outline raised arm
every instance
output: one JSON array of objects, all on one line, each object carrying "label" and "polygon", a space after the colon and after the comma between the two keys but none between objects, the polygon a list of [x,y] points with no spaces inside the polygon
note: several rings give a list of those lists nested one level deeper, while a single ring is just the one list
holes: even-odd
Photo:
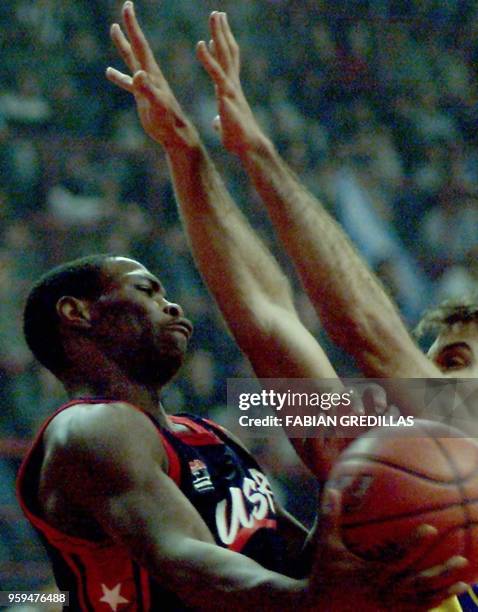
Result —
[{"label": "raised arm", "polygon": [[[198,267],[241,348],[252,361],[257,374],[262,377],[284,376],[295,377],[335,377],[335,372],[316,342],[300,323],[294,306],[290,286],[275,260],[255,234],[230,196],[200,140],[198,133],[179,105],[163,75],[137,23],[131,4],[125,3],[124,19],[130,44],[117,24],[112,27],[112,38],[133,74],[132,78],[109,67],[107,75],[114,83],[134,94],[142,123],[147,133],[162,146],[166,153],[180,211]],[[299,347],[302,352],[300,361],[296,352]],[[272,357],[273,348],[280,352]]]},{"label": "raised arm", "polygon": [[227,149],[238,155],[266,205],[280,238],[295,263],[304,285],[327,330],[336,343],[354,356],[364,373],[373,377],[440,377],[438,369],[426,359],[411,338],[394,305],[376,277],[369,269],[341,228],[313,195],[309,193],[281,158],[256,121],[241,87],[239,49],[229,27],[225,13],[216,12],[211,15],[210,24],[213,43],[208,47],[202,40],[198,45],[198,57],[216,85],[223,143]]},{"label": "raised arm", "polygon": [[[252,229],[230,196],[200,140],[196,130],[179,105],[154,58],[137,22],[131,4],[125,4],[124,21],[130,43],[117,25],[112,26],[112,36],[118,50],[133,74],[133,78],[109,68],[107,74],[110,80],[134,94],[142,123],[147,133],[163,147],[166,153],[181,215],[198,268],[221,310],[239,346],[251,362],[257,376],[263,378],[301,378],[321,380],[327,379],[327,390],[331,391],[331,384],[341,386],[329,361],[318,343],[302,324],[295,309],[290,285],[275,260]],[[332,436],[325,441],[323,461],[317,460],[320,453],[314,452],[315,473],[321,478],[325,478],[330,465],[345,445],[345,441]],[[304,444],[292,440],[303,461],[308,462],[311,455],[304,450]],[[316,472],[320,463],[321,473]]]}]

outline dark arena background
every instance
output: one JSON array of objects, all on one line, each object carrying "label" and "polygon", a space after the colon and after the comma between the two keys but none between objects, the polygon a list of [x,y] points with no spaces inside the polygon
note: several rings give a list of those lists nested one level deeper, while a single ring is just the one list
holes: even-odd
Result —
[{"label": "dark arena background", "polygon": [[[137,0],[136,9],[165,73],[182,104],[195,121],[230,190],[269,244],[275,240],[262,207],[235,159],[224,151],[210,124],[216,113],[213,87],[194,55],[195,42],[207,37],[207,16],[212,9],[225,10],[242,49],[243,86],[261,121],[287,161],[343,225],[371,267],[378,272],[411,327],[430,303],[469,292],[478,282],[478,2],[454,0],[249,0],[245,1]],[[196,328],[186,368],[168,388],[164,399],[169,412],[189,411],[207,415],[227,425],[226,378],[251,376],[250,368],[235,347],[198,276],[179,223],[167,168],[158,146],[143,134],[130,96],[108,83],[103,74],[108,64],[122,68],[108,36],[109,24],[119,20],[121,3],[111,0],[9,0],[0,3],[1,49],[0,82],[0,590],[48,589],[53,581],[40,542],[25,521],[15,500],[14,483],[19,463],[39,423],[65,399],[58,382],[34,362],[22,338],[22,306],[30,285],[42,272],[63,261],[94,252],[109,252],[138,258],[161,278],[171,299],[180,303]],[[257,457],[267,466],[288,509],[310,523],[316,501],[315,485],[285,440],[249,441]],[[319,322],[295,279],[297,306],[310,329],[322,339],[339,374],[354,376],[353,365],[324,339]],[[280,250],[276,253],[292,279],[293,270]]]}]

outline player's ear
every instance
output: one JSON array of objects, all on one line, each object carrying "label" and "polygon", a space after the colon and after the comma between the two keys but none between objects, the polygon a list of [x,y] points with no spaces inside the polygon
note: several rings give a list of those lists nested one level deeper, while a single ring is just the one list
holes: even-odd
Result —
[{"label": "player's ear", "polygon": [[86,329],[91,327],[91,315],[89,302],[72,296],[63,296],[58,301],[56,305],[56,310],[59,317],[63,324],[72,327],[82,328]]}]

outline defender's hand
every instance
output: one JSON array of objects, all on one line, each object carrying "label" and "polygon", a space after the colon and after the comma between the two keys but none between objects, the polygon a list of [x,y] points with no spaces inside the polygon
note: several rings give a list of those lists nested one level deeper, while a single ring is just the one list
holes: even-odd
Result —
[{"label": "defender's hand", "polygon": [[214,82],[219,113],[219,117],[215,121],[221,133],[224,146],[230,151],[239,154],[243,151],[260,146],[264,138],[263,132],[257,123],[243,92],[240,77],[240,52],[239,47],[230,29],[225,13],[214,11],[210,17],[209,22],[212,38],[208,47],[204,41],[200,41],[197,46],[197,52],[198,58]]},{"label": "defender's hand", "polygon": [[315,561],[310,580],[309,605],[311,609],[317,604],[328,602],[328,609],[334,612],[354,611],[359,609],[365,612],[384,612],[392,609],[397,612],[423,612],[438,605],[442,601],[455,594],[464,592],[468,586],[462,581],[467,572],[467,560],[461,557],[453,557],[440,565],[421,572],[405,572],[394,569],[399,561],[402,568],[406,565],[406,557],[416,558],[421,550],[426,551],[437,534],[436,529],[428,525],[423,525],[388,559],[378,562],[367,562],[357,557],[346,548],[340,536],[340,495],[338,491],[329,489],[325,493],[324,507],[327,511],[319,521],[316,537]]},{"label": "defender's hand", "polygon": [[120,55],[131,72],[131,76],[123,73],[111,67],[106,68],[106,76],[111,82],[134,95],[140,120],[147,134],[162,145],[168,151],[177,148],[194,146],[198,144],[199,140],[196,130],[186,117],[154,57],[150,46],[136,19],[133,3],[128,1],[123,4],[122,14],[124,25],[129,41],[118,24],[112,24],[111,29],[111,37]]}]

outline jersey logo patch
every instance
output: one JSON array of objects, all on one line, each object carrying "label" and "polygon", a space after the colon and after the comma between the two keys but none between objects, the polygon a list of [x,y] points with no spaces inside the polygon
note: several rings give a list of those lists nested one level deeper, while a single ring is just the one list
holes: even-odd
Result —
[{"label": "jersey logo patch", "polygon": [[191,471],[192,477],[192,483],[195,490],[202,493],[203,492],[210,491],[214,490],[214,486],[211,480],[210,475],[204,462],[199,459],[194,459],[196,460],[189,461],[189,466]]},{"label": "jersey logo patch", "polygon": [[270,519],[274,518],[275,508],[273,494],[268,479],[263,473],[255,469],[248,469],[250,477],[244,477],[242,488],[234,487],[229,488],[230,497],[218,503],[216,510],[216,525],[219,537],[225,546],[230,547],[241,538],[240,534],[244,531],[251,535],[257,528],[271,526],[275,521]]}]

